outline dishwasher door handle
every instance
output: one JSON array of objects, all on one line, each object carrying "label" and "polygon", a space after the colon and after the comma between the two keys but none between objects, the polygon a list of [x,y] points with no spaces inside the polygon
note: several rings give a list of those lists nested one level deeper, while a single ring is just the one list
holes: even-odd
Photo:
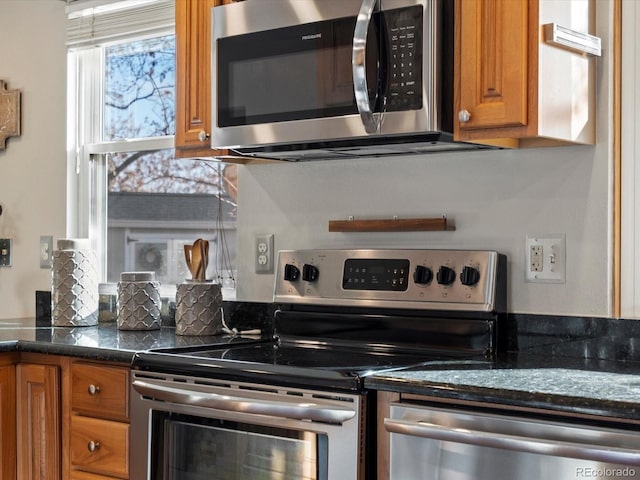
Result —
[{"label": "dishwasher door handle", "polygon": [[266,400],[209,392],[193,390],[158,384],[149,381],[133,380],[132,385],[133,389],[144,396],[163,401],[182,405],[202,407],[241,413],[264,415],[283,418],[334,423],[342,423],[356,416],[356,410],[334,405],[324,404],[315,399],[300,398],[296,400]]},{"label": "dishwasher door handle", "polygon": [[385,429],[389,432],[399,434],[464,444],[550,456],[565,457],[616,464],[632,465],[636,466],[640,465],[640,451],[603,445],[592,445],[547,439],[531,438],[523,436],[490,432],[443,426],[424,421],[404,420],[384,418]]}]

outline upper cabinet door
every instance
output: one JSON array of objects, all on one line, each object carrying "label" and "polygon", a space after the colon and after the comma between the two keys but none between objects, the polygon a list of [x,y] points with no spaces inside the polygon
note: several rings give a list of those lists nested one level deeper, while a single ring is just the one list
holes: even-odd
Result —
[{"label": "upper cabinet door", "polygon": [[[211,130],[211,25],[210,8],[222,3],[222,0],[176,0],[176,7],[176,80],[176,123],[175,146],[179,155],[178,149],[209,149],[209,137]],[[209,150],[208,155],[214,155]]]},{"label": "upper cabinet door", "polygon": [[212,87],[211,68],[211,8],[218,5],[235,3],[243,0],[176,0],[175,20],[176,48],[176,109],[175,156],[181,158],[204,157],[214,157],[223,158],[226,163],[263,163],[260,159],[232,155],[229,151],[220,149],[211,149],[210,136],[212,127],[211,102]]},{"label": "upper cabinet door", "polygon": [[455,0],[454,97],[454,139],[507,147],[530,147],[581,144],[593,144],[595,140],[595,57],[561,48],[546,42],[542,25],[556,24],[579,33],[593,33],[595,26],[594,0],[583,0],[577,9],[575,0]]},{"label": "upper cabinet door", "polygon": [[456,66],[458,97],[454,134],[461,140],[472,138],[474,129],[513,127],[520,129],[529,125],[529,105],[536,100],[529,98],[530,87],[529,68],[530,55],[535,54],[528,49],[529,15],[528,0],[456,0],[457,43],[456,48]]},{"label": "upper cabinet door", "polygon": [[472,128],[492,126],[522,126],[527,124],[527,27],[528,23],[527,0],[491,0],[459,2],[461,19],[460,34],[461,55],[460,70],[460,106],[472,113],[470,120],[460,128]]}]

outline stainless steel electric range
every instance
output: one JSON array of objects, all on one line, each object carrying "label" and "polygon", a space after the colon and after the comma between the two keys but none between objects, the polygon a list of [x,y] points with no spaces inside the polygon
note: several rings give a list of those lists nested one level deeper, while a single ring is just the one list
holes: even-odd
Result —
[{"label": "stainless steel electric range", "polygon": [[202,346],[136,354],[133,363],[131,398],[131,478],[144,479],[209,479],[214,472],[216,479],[354,479],[375,478],[375,394],[364,389],[364,379],[375,372],[443,362],[490,362],[501,349],[506,307],[506,257],[492,251],[442,250],[304,250],[279,252],[274,298],[278,307],[274,317],[276,336],[263,341],[225,346]]}]

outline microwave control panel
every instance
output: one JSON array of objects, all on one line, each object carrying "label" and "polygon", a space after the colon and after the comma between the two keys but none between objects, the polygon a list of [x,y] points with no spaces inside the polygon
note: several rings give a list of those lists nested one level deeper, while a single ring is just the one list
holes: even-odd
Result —
[{"label": "microwave control panel", "polygon": [[388,80],[386,111],[398,111],[418,109],[422,108],[422,45],[423,17],[422,6],[414,6],[406,8],[384,11],[384,21],[387,37],[388,56],[389,60],[387,74]]}]

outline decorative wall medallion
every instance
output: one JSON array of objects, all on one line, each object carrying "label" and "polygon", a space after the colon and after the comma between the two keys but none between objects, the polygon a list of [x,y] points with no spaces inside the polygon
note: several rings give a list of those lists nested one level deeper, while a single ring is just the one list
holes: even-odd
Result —
[{"label": "decorative wall medallion", "polygon": [[6,149],[6,141],[9,137],[20,136],[20,110],[21,92],[18,90],[7,90],[5,81],[0,80],[0,150]]}]

